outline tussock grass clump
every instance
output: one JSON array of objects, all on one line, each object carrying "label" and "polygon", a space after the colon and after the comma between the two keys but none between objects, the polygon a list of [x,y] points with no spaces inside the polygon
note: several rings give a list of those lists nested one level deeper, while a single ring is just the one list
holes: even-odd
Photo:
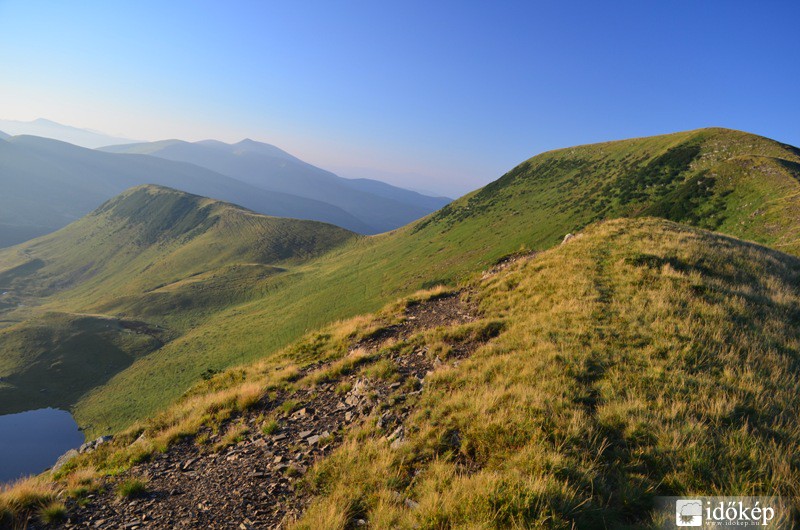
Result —
[{"label": "tussock grass clump", "polygon": [[278,408],[279,411],[285,415],[291,414],[291,413],[300,408],[301,403],[294,399],[288,399],[283,401]]},{"label": "tussock grass clump", "polygon": [[57,502],[57,490],[55,485],[42,477],[31,477],[21,479],[0,487],[0,527],[13,528],[17,526],[24,526],[24,522],[28,517],[41,514],[41,510]]},{"label": "tussock grass clump", "polygon": [[249,432],[249,426],[239,422],[229,425],[227,431],[217,443],[213,447],[213,451],[219,451],[236,444],[244,440]]},{"label": "tussock grass clump", "polygon": [[365,368],[363,371],[364,375],[370,378],[386,380],[392,380],[396,378],[397,372],[395,364],[389,359],[382,359]]},{"label": "tussock grass clump", "polygon": [[80,503],[86,501],[86,496],[99,490],[100,488],[100,475],[94,467],[86,467],[84,468],[78,468],[66,476],[65,485],[65,491],[67,495]]},{"label": "tussock grass clump", "polygon": [[148,481],[144,478],[131,477],[119,483],[116,488],[116,493],[119,498],[126,499],[138,498],[144,496],[148,491]]},{"label": "tussock grass clump", "polygon": [[340,396],[342,396],[346,394],[351,391],[353,387],[352,383],[348,382],[343,382],[339,384],[338,384],[335,390],[336,394]]},{"label": "tussock grass clump", "polygon": [[66,507],[63,502],[57,501],[53,501],[41,507],[38,511],[38,517],[44,524],[56,524],[64,521],[67,517],[67,512]]},{"label": "tussock grass clump", "polygon": [[298,382],[298,386],[314,385],[336,381],[342,377],[352,373],[359,367],[377,359],[378,355],[363,347],[359,347],[349,351],[339,359],[332,362],[322,369],[314,371]]},{"label": "tussock grass clump", "polygon": [[264,423],[261,429],[262,433],[266,435],[272,435],[277,433],[280,429],[280,424],[275,420],[269,420]]}]

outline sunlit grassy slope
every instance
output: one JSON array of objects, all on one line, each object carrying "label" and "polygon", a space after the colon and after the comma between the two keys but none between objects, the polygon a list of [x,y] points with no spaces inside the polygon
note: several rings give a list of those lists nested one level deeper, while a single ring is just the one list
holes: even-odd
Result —
[{"label": "sunlit grassy slope", "polygon": [[444,366],[426,379],[425,390],[406,428],[408,440],[396,449],[372,423],[311,472],[310,485],[319,496],[298,528],[345,528],[362,518],[375,528],[622,528],[648,525],[656,495],[781,495],[796,499],[800,493],[800,427],[796,421],[800,408],[800,259],[764,247],[661,220],[615,220],[590,227],[575,240],[472,283],[473,294],[486,318],[503,319],[506,324],[499,336],[464,363]]},{"label": "sunlit grassy slope", "polygon": [[[99,431],[120,426],[154,411],[181,393],[202,370],[260,358],[325,322],[376,309],[395,297],[438,282],[451,283],[522,247],[544,249],[593,221],[621,216],[660,215],[765,243],[792,253],[800,251],[800,223],[795,222],[800,212],[800,156],[794,148],[761,137],[724,129],[708,129],[677,134],[578,147],[545,153],[521,164],[497,181],[457,201],[425,219],[388,234],[355,240],[301,267],[266,296],[225,311],[131,367],[80,403],[76,412],[80,422]],[[97,423],[100,416],[115,418],[110,424]],[[190,358],[194,368],[185,368]]]},{"label": "sunlit grassy slope", "polygon": [[[368,379],[393,368],[392,354],[437,356],[440,362],[425,378],[421,393],[381,404],[359,427],[343,428],[345,442],[310,469],[297,490],[314,498],[295,529],[340,529],[357,527],[362,519],[372,528],[588,528],[661,528],[653,522],[656,495],[779,495],[798,509],[800,489],[800,327],[800,258],[756,244],[657,218],[612,220],[591,225],[565,244],[476,275],[459,286],[465,299],[478,307],[478,319],[467,324],[427,330],[388,342],[367,356],[353,355],[353,345],[402,317],[405,300],[372,314],[333,324],[252,365],[228,371],[194,387],[179,403],[122,433],[95,453],[84,454],[66,467],[51,494],[85,472],[116,473],[207,427],[218,430],[229,417],[245,412],[267,394],[332,383],[350,372]],[[410,409],[401,444],[387,440],[390,429],[376,421],[381,414],[398,412],[394,407]],[[458,362],[449,356],[450,348],[479,334],[489,341]],[[303,378],[298,371],[319,361],[331,362]],[[440,293],[429,291],[415,295],[420,300]]]},{"label": "sunlit grassy slope", "polygon": [[[754,135],[723,129],[706,129],[670,135],[577,147],[545,153],[528,160],[497,181],[457,201],[425,219],[390,233],[368,238],[354,238],[315,259],[301,263],[250,288],[251,280],[245,277],[240,284],[247,296],[203,314],[203,319],[191,319],[139,296],[140,287],[149,281],[150,288],[169,289],[171,265],[158,268],[159,280],[150,281],[152,267],[134,282],[111,273],[102,285],[92,278],[53,299],[50,303],[71,309],[137,318],[178,328],[182,334],[159,349],[132,362],[131,366],[79,401],[75,409],[76,417],[92,434],[116,429],[154,412],[179,396],[201,373],[267,356],[304,333],[328,322],[377,309],[389,300],[436,283],[453,283],[521,248],[547,249],[564,236],[600,219],[628,216],[660,216],[764,243],[793,254],[800,251],[800,226],[797,222],[800,202],[800,156],[795,148]],[[188,254],[176,263],[195,263],[214,253]],[[39,241],[42,251],[55,243]],[[17,259],[0,253],[0,259]]]},{"label": "sunlit grassy slope", "polygon": [[112,200],[87,217],[54,234],[0,253],[0,291],[4,292],[5,328],[0,331],[0,413],[40,406],[72,406],[88,389],[103,383],[123,369],[223,308],[262,294],[273,280],[302,262],[355,236],[346,230],[320,223],[267,217],[224,203],[156,186],[140,186]]}]

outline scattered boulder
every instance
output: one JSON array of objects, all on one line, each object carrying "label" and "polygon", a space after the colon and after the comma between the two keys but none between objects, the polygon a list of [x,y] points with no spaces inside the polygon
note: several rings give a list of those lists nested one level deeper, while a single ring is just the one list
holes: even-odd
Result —
[{"label": "scattered boulder", "polygon": [[105,435],[98,438],[92,441],[85,443],[78,448],[79,453],[83,453],[92,451],[96,450],[99,446],[108,442],[112,440],[113,436],[109,435]]},{"label": "scattered boulder", "polygon": [[568,233],[563,239],[561,245],[565,244],[569,241],[573,239],[575,237],[572,233]]},{"label": "scattered boulder", "polygon": [[400,425],[386,438],[391,442],[390,447],[393,449],[398,449],[404,442],[405,437],[404,434],[404,426]]},{"label": "scattered boulder", "polygon": [[80,454],[77,450],[71,449],[65,453],[60,457],[56,461],[52,468],[52,472],[56,472],[60,470],[63,466],[73,458]]}]

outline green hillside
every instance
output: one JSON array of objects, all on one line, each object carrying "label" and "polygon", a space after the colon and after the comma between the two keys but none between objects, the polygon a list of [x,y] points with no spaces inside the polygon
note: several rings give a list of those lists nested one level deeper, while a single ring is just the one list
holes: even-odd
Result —
[{"label": "green hillside", "polygon": [[[17,136],[0,140],[0,182],[3,192],[0,196],[0,248],[17,244],[62,228],[94,210],[106,201],[132,187],[147,184],[156,184],[240,205],[254,211],[273,216],[314,220],[331,223],[362,233],[370,232],[372,228],[343,210],[327,203],[293,195],[259,188],[199,166],[142,155],[114,154],[75,146],[64,142],[32,136]],[[431,208],[420,213],[419,217],[435,208]]]},{"label": "green hillside", "polygon": [[160,187],[142,185],[102,205],[97,211],[56,233],[0,253],[0,290],[4,291],[0,335],[0,401],[3,412],[22,410],[33,405],[72,406],[84,393],[201,322],[216,311],[263,294],[300,264],[354,237],[350,231],[315,222],[266,217],[232,205]]},{"label": "green hillside", "polygon": [[[762,137],[725,129],[707,129],[663,136],[591,145],[548,152],[524,162],[492,184],[458,200],[425,219],[391,233],[356,240],[303,266],[301,275],[292,276],[267,296],[224,311],[114,378],[106,386],[81,401],[75,412],[80,423],[98,431],[117,428],[155,411],[182,392],[196,375],[180,371],[188,360],[213,369],[260,358],[298,338],[303,332],[340,318],[374,310],[394,298],[437,283],[451,284],[522,248],[544,249],[594,221],[622,216],[659,215],[717,230],[796,253],[800,250],[800,225],[792,222],[800,205],[800,156],[796,149]],[[118,420],[106,426],[96,421],[113,410]]]},{"label": "green hillside", "polygon": [[[655,495],[781,495],[796,500],[800,491],[800,429],[796,421],[800,406],[800,259],[760,246],[661,220],[615,220],[592,226],[571,242],[472,281],[467,289],[486,319],[502,319],[505,325],[498,337],[458,365],[446,362],[425,379],[424,389],[403,429],[407,436],[400,446],[391,446],[384,430],[368,421],[348,437],[339,450],[316,466],[305,481],[318,496],[296,528],[346,528],[360,518],[375,528],[651,528]],[[428,345],[410,339],[413,350],[435,352],[435,339],[459,333],[446,330],[427,337]]]},{"label": "green hillside", "polygon": [[[409,309],[454,296],[446,291],[428,291],[394,303],[380,312],[327,326],[258,363],[224,373],[196,386],[173,406],[124,432],[100,450],[77,458],[62,472],[39,483],[25,483],[0,496],[0,520],[60,497],[84,520],[113,505],[116,520],[129,520],[137,511],[114,499],[114,486],[150,474],[163,477],[164,463],[235,466],[244,458],[246,470],[263,470],[268,479],[239,477],[239,488],[255,480],[257,490],[271,493],[253,505],[264,513],[300,506],[302,516],[286,525],[294,529],[399,528],[445,529],[454,528],[657,528],[656,496],[735,495],[781,495],[798,514],[800,434],[800,328],[800,258],[742,240],[655,218],[615,220],[593,224],[562,246],[495,266],[459,286],[458,301],[476,315],[465,322],[415,329]],[[353,422],[342,422],[327,442],[329,450],[307,469],[282,470],[257,449],[266,446],[291,453],[305,450],[289,427],[296,408],[322,406],[335,389],[333,404],[351,395],[354,380],[373,390],[375,403]],[[177,472],[155,480],[148,512],[156,525],[169,521],[171,507],[193,492],[193,475]],[[191,516],[227,521],[231,498],[206,498],[202,510]],[[292,483],[289,495],[272,494],[272,474]],[[426,365],[423,382],[403,371],[410,361]],[[179,496],[165,493],[176,486],[187,489]]]},{"label": "green hillside", "polygon": [[[139,269],[140,275],[101,272],[49,301],[61,309],[139,319],[181,330],[181,335],[150,354],[136,358],[129,367],[80,400],[74,410],[79,423],[92,434],[114,430],[155,412],[182,394],[203,372],[262,358],[328,322],[375,310],[394,298],[437,283],[452,284],[521,249],[541,250],[550,247],[566,235],[598,220],[628,216],[661,216],[766,244],[790,253],[800,253],[800,226],[796,223],[800,194],[800,156],[796,149],[762,137],[724,129],[707,129],[676,134],[577,147],[548,152],[524,162],[497,181],[457,201],[421,221],[392,232],[368,238],[355,238],[315,259],[294,265],[288,272],[253,283],[246,273],[240,284],[242,297],[193,319],[194,312],[173,311],[173,305],[160,306],[139,295],[143,287],[153,289],[152,297],[171,296],[157,290],[189,287],[165,276],[175,266]],[[185,262],[200,265],[208,254],[187,252]],[[44,252],[63,236],[32,243]],[[11,267],[20,258],[1,254]],[[194,295],[182,291],[189,306]],[[82,270],[75,262],[68,270]]]}]

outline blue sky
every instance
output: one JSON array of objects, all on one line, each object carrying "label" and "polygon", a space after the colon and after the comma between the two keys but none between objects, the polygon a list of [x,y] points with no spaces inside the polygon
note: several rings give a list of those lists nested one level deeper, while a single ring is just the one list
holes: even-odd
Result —
[{"label": "blue sky", "polygon": [[800,31],[798,2],[652,2],[488,2],[204,1],[56,2],[0,0],[0,118],[28,120],[41,117],[143,140],[169,138],[238,140],[246,136],[275,144],[308,161],[347,176],[375,176],[456,196],[497,178],[519,162],[545,150],[578,144],[712,126],[743,129],[800,146]]}]

